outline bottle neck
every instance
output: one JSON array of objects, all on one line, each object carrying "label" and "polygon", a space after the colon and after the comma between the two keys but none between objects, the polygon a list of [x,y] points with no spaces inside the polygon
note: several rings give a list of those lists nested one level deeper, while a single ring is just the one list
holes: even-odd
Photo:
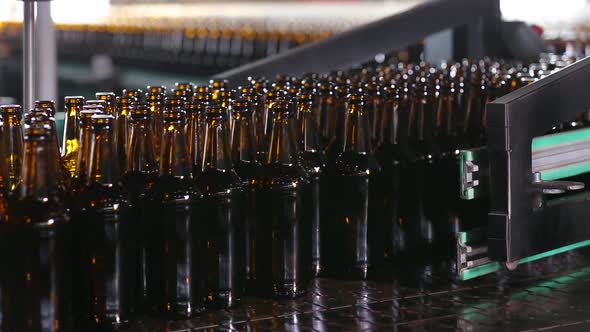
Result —
[{"label": "bottle neck", "polygon": [[184,123],[178,122],[168,122],[164,124],[164,129],[161,142],[160,159],[160,167],[159,172],[160,176],[170,176],[180,178],[190,178],[190,163],[188,159],[188,151],[184,128]]},{"label": "bottle neck", "polygon": [[313,103],[308,103],[303,102],[299,104],[298,113],[300,117],[300,138],[299,136],[301,151],[308,152],[315,152],[320,151],[319,132],[318,124],[317,120],[312,111],[313,109]]},{"label": "bottle neck", "polygon": [[131,121],[129,128],[130,130],[129,143],[127,147],[127,157],[128,155],[126,166],[128,172],[153,173],[157,173],[157,167],[151,134],[149,128],[149,120],[139,120]]},{"label": "bottle neck", "polygon": [[94,127],[92,130],[90,150],[90,158],[89,162],[87,184],[96,183],[109,186],[118,184],[120,180],[120,172],[118,158],[114,136],[114,131],[112,126],[105,126],[100,128]]},{"label": "bottle neck", "polygon": [[81,179],[85,178],[88,171],[88,164],[90,160],[90,155],[92,140],[92,127],[88,121],[80,123],[79,141],[80,146],[79,147],[76,164],[75,178]]},{"label": "bottle neck", "polygon": [[351,152],[363,154],[368,154],[371,150],[371,145],[369,123],[363,104],[359,103],[351,102],[348,107],[347,114],[346,112],[343,152]]},{"label": "bottle neck", "polygon": [[248,112],[234,112],[234,121],[231,138],[231,158],[233,162],[243,161],[252,162],[256,159],[256,151],[254,129],[252,118],[252,113]]},{"label": "bottle neck", "polygon": [[63,146],[62,156],[70,155],[77,151],[79,147],[78,135],[79,131],[79,118],[80,106],[77,104],[69,104],[66,108],[66,115],[64,127]]},{"label": "bottle neck", "polygon": [[289,113],[282,110],[277,110],[274,114],[273,124],[271,134],[270,144],[267,162],[269,164],[276,163],[286,165],[291,165],[298,164],[299,161],[297,145],[294,139],[294,119],[290,118]]},{"label": "bottle neck", "polygon": [[232,169],[233,165],[230,156],[230,151],[228,139],[228,131],[225,119],[223,114],[216,114],[210,113],[206,115],[206,123],[204,139],[204,146],[202,166],[202,171],[209,169],[228,171]]},{"label": "bottle neck", "polygon": [[53,198],[60,190],[59,178],[57,164],[52,158],[56,156],[52,152],[54,144],[51,137],[47,136],[43,137],[39,137],[25,141],[24,148],[23,165],[21,173],[21,181],[20,188],[18,192],[18,199],[30,198],[36,200],[45,202]]}]

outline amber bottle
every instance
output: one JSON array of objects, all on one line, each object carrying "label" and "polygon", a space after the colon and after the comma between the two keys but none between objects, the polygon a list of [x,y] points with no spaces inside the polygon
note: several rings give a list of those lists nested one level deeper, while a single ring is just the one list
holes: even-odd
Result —
[{"label": "amber bottle", "polygon": [[85,109],[80,112],[78,140],[79,142],[79,147],[76,158],[76,170],[73,177],[70,182],[70,190],[74,195],[84,187],[87,181],[88,169],[90,158],[90,149],[92,141],[92,126],[91,119],[93,115],[101,114],[104,112],[99,109]]},{"label": "amber bottle", "polygon": [[257,269],[254,252],[257,245],[256,232],[258,222],[257,207],[257,189],[259,185],[259,180],[262,173],[262,164],[257,160],[256,149],[254,115],[251,110],[255,106],[244,99],[236,99],[233,103],[232,113],[234,121],[234,126],[231,133],[231,159],[236,172],[240,178],[244,193],[240,200],[240,209],[242,212],[242,222],[245,233],[245,248],[244,255],[246,286],[246,292],[255,292]]},{"label": "amber bottle", "polygon": [[176,97],[166,98],[166,110],[164,119],[160,153],[159,176],[154,186],[147,193],[146,224],[146,267],[147,311],[170,318],[188,318],[202,310],[205,296],[203,279],[206,275],[207,266],[203,258],[204,249],[203,232],[204,215],[196,210],[203,195],[193,187],[191,176],[191,164],[189,159],[185,133],[186,115],[183,106],[184,100]]},{"label": "amber bottle", "polygon": [[130,107],[129,122],[129,141],[127,147],[127,163],[123,179],[123,183],[129,194],[131,205],[133,227],[136,232],[137,282],[135,295],[138,307],[143,308],[147,302],[147,257],[146,252],[148,244],[146,240],[148,235],[146,231],[149,217],[146,213],[146,195],[155,184],[158,174],[158,168],[155,158],[151,133],[151,114],[148,104],[135,104]]},{"label": "amber bottle", "polygon": [[86,183],[78,199],[79,211],[74,222],[75,245],[76,251],[75,267],[77,275],[74,292],[77,303],[75,308],[79,327],[107,330],[120,328],[128,324],[133,308],[133,297],[135,286],[134,232],[130,213],[130,205],[127,193],[123,186],[116,151],[115,118],[111,115],[92,115],[91,120],[91,134],[90,157],[88,163]]},{"label": "amber bottle", "polygon": [[22,161],[23,151],[23,130],[21,124],[23,115],[21,106],[17,105],[0,105],[0,111],[4,118],[4,124],[0,143],[3,146],[8,177],[8,182],[10,190],[14,189],[20,181]]},{"label": "amber bottle", "polygon": [[297,113],[299,129],[299,140],[298,145],[302,167],[306,170],[309,175],[310,181],[306,195],[309,198],[304,201],[309,205],[305,209],[309,225],[311,232],[311,254],[310,258],[311,262],[309,267],[313,276],[317,276],[322,273],[321,256],[321,243],[323,239],[321,232],[321,179],[326,166],[325,155],[320,145],[319,125],[316,114],[313,113],[319,110],[314,106],[315,89],[303,90],[299,93],[297,107]]},{"label": "amber bottle", "polygon": [[153,138],[153,145],[156,152],[156,161],[159,161],[159,152],[161,148],[161,142],[163,130],[164,108],[165,88],[161,87],[148,87],[149,92],[145,95],[152,115],[151,124],[151,130]]},{"label": "amber bottle", "polygon": [[27,129],[24,141],[23,165],[20,177],[22,180],[19,184],[9,205],[7,218],[0,222],[0,262],[5,268],[0,270],[3,318],[0,324],[0,331],[69,331],[71,327],[72,306],[71,289],[71,235],[70,212],[66,206],[65,195],[59,184],[56,165],[51,152],[54,144],[51,125],[37,123],[32,125]]},{"label": "amber bottle", "polygon": [[66,116],[65,118],[63,140],[62,139],[63,145],[61,153],[64,164],[72,178],[76,172],[76,164],[78,152],[80,146],[79,135],[79,116],[84,104],[84,97],[78,96],[68,96],[64,98]]},{"label": "amber bottle", "polygon": [[207,246],[206,251],[208,269],[207,274],[207,305],[211,307],[231,307],[240,302],[243,291],[244,282],[243,222],[240,213],[239,202],[242,192],[241,181],[234,169],[230,156],[229,136],[226,118],[227,110],[219,104],[208,108],[205,117],[206,122],[201,174],[196,179],[196,187],[200,189],[204,195],[201,212],[203,223],[205,229]]},{"label": "amber bottle", "polygon": [[257,264],[257,282],[259,290],[262,294],[268,294],[278,297],[286,297],[291,298],[299,296],[305,293],[309,279],[309,268],[311,249],[311,228],[307,228],[304,196],[309,183],[309,176],[300,163],[300,157],[294,131],[297,130],[295,116],[290,113],[291,107],[288,100],[284,98],[276,98],[270,108],[273,113],[272,127],[269,148],[261,182],[260,195],[258,211],[260,215],[257,230],[257,245],[255,251],[255,257]]},{"label": "amber bottle", "polygon": [[365,106],[363,92],[360,88],[350,93],[346,112],[344,136],[342,149],[325,179],[326,187],[324,202],[329,202],[326,208],[326,218],[325,223],[322,215],[322,232],[326,237],[322,244],[324,263],[328,274],[334,277],[343,278],[365,279],[368,275],[371,264],[370,256],[372,248],[378,239],[375,233],[379,226],[381,213],[375,199],[375,176],[380,170],[374,158],[371,146],[369,120]]}]

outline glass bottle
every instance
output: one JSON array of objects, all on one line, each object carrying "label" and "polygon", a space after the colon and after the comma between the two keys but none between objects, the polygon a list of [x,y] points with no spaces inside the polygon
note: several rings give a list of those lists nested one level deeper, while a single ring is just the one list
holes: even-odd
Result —
[{"label": "glass bottle", "polygon": [[181,98],[172,97],[166,99],[160,154],[159,175],[155,185],[146,194],[147,206],[146,210],[147,220],[146,277],[148,311],[172,318],[189,318],[203,309],[205,294],[203,280],[207,266],[203,258],[204,244],[203,215],[196,210],[203,194],[194,189],[191,177],[191,168],[185,134],[186,114],[183,107],[185,101]]},{"label": "glass bottle", "polygon": [[79,212],[74,220],[75,264],[77,275],[74,291],[76,302],[76,310],[79,326],[84,328],[115,329],[128,325],[134,304],[135,276],[134,237],[136,233],[132,223],[128,195],[121,182],[121,176],[116,151],[115,116],[98,114],[91,117],[91,134],[90,157],[88,164],[86,182],[78,200]]},{"label": "glass bottle", "polygon": [[129,142],[127,148],[127,163],[125,172],[123,176],[123,183],[129,193],[132,210],[132,219],[136,232],[137,274],[136,297],[139,308],[147,305],[147,248],[148,244],[146,240],[148,235],[146,231],[149,219],[146,213],[147,209],[146,194],[155,185],[158,174],[158,168],[155,158],[151,133],[151,114],[148,104],[133,104],[130,109],[129,120]]},{"label": "glass bottle", "polygon": [[363,90],[356,88],[348,97],[348,103],[346,111],[345,126],[342,149],[325,179],[327,190],[324,202],[329,202],[326,211],[328,211],[322,232],[325,236],[322,247],[325,259],[324,265],[328,274],[334,277],[345,278],[366,279],[371,266],[370,251],[378,238],[373,234],[379,225],[380,212],[375,200],[375,176],[380,170],[374,158],[371,146],[369,121],[364,101]]},{"label": "glass bottle", "polygon": [[152,116],[151,122],[153,139],[153,145],[156,152],[156,161],[159,162],[159,152],[161,149],[161,142],[163,130],[164,108],[165,88],[161,87],[148,87],[149,92],[145,94],[149,105]]},{"label": "glass bottle", "polygon": [[242,192],[241,181],[234,169],[230,156],[229,136],[226,117],[227,110],[220,104],[208,107],[205,118],[206,122],[201,174],[196,178],[196,187],[202,191],[204,196],[201,213],[206,231],[206,239],[207,247],[206,252],[208,269],[207,274],[207,306],[212,307],[233,307],[241,300],[244,284],[243,249],[244,245],[243,234],[243,227],[238,203]]},{"label": "glass bottle", "polygon": [[79,147],[80,145],[78,131],[79,133],[79,114],[84,104],[84,97],[78,96],[67,96],[64,98],[65,110],[65,116],[63,143],[63,147],[61,152],[63,161],[66,168],[72,178],[76,172],[76,163]]},{"label": "glass bottle", "polygon": [[23,149],[23,130],[21,124],[23,114],[21,106],[17,105],[0,105],[0,111],[4,117],[4,125],[0,142],[3,147],[6,160],[5,159],[8,175],[8,180],[10,191],[14,190],[20,181],[22,163]]},{"label": "glass bottle", "polygon": [[306,218],[304,197],[306,189],[309,184],[309,176],[300,164],[300,158],[294,132],[296,123],[294,114],[290,114],[291,108],[288,99],[280,97],[274,100],[271,109],[273,113],[272,128],[268,153],[262,176],[258,211],[260,215],[257,230],[257,246],[255,252],[255,258],[257,262],[257,281],[260,292],[278,297],[294,298],[305,293],[309,279],[309,265],[310,259],[306,259],[311,253],[311,244],[308,240],[311,236],[311,228],[306,229]]},{"label": "glass bottle", "polygon": [[306,194],[310,198],[305,201],[310,205],[305,210],[310,213],[306,218],[310,219],[311,239],[311,261],[310,266],[312,275],[317,276],[322,273],[321,254],[321,244],[322,240],[321,229],[321,180],[326,164],[325,155],[320,145],[319,125],[316,114],[313,113],[319,110],[314,106],[315,88],[300,91],[297,107],[298,111],[297,115],[299,119],[299,142],[298,142],[302,167],[309,173],[310,185]]},{"label": "glass bottle", "polygon": [[53,136],[51,125],[38,123],[30,126],[26,131],[24,142],[23,166],[21,170],[20,182],[8,207],[7,217],[0,224],[0,264],[6,268],[0,270],[1,293],[3,317],[0,323],[0,329],[4,331],[69,331],[71,324],[72,299],[71,294],[71,234],[70,213],[66,205],[65,194],[59,184],[57,164],[52,160]]},{"label": "glass bottle", "polygon": [[254,133],[254,116],[251,110],[253,107],[247,100],[239,98],[234,100],[232,111],[234,122],[234,126],[231,133],[231,159],[236,172],[240,179],[244,189],[244,193],[240,200],[240,210],[242,210],[245,239],[245,254],[244,261],[245,265],[246,291],[250,292],[255,290],[256,278],[256,261],[254,258],[254,251],[257,245],[256,230],[258,221],[256,200],[257,196],[256,194],[262,170],[262,165],[258,160],[256,154],[256,143]]}]

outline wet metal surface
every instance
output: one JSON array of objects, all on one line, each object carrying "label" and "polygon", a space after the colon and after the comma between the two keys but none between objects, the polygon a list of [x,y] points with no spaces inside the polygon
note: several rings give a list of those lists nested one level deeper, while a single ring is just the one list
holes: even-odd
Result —
[{"label": "wet metal surface", "polygon": [[378,280],[364,281],[350,281],[319,279],[314,280],[307,295],[297,300],[276,300],[246,297],[241,305],[231,310],[208,311],[189,321],[155,322],[147,319],[136,326],[136,331],[182,331],[217,330],[260,331],[379,331],[383,330],[402,331],[575,331],[590,330],[590,250],[585,249],[567,253],[521,266],[511,273],[504,271],[465,282],[455,281],[451,272],[453,265],[444,259],[434,263],[425,263],[409,268],[407,263],[399,263],[404,269],[381,273]]}]

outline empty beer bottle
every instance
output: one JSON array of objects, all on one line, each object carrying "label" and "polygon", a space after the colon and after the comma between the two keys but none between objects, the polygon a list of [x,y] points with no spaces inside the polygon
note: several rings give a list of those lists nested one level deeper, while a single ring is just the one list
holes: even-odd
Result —
[{"label": "empty beer bottle", "polygon": [[176,82],[175,84],[176,90],[186,91],[188,96],[190,97],[193,93],[193,89],[194,85],[192,83],[186,82]]},{"label": "empty beer bottle", "polygon": [[77,257],[75,265],[78,274],[75,285],[74,294],[79,303],[76,308],[79,326],[86,328],[96,327],[102,330],[115,329],[128,324],[133,306],[133,297],[135,284],[134,233],[130,217],[130,206],[127,193],[123,187],[116,153],[115,132],[115,118],[111,115],[99,115],[91,116],[91,141],[86,183],[78,200],[80,210],[74,221],[74,229]]},{"label": "empty beer bottle", "polygon": [[[116,117],[117,113],[117,111],[116,94],[113,92],[98,92],[94,95],[96,95],[97,100],[101,100],[105,102],[104,107],[105,105],[105,111],[107,115],[112,115],[112,116]],[[90,101],[87,101],[87,104],[90,104]]]},{"label": "empty beer bottle", "polygon": [[201,210],[201,214],[206,234],[207,278],[207,305],[211,307],[232,307],[240,301],[244,287],[243,248],[244,244],[243,231],[238,203],[242,192],[240,179],[234,170],[230,155],[229,136],[226,118],[227,110],[219,104],[208,107],[205,118],[206,123],[204,143],[202,171],[196,179],[196,186],[202,191],[204,196]]},{"label": "empty beer bottle", "polygon": [[340,278],[353,278],[363,279],[367,278],[371,264],[370,259],[370,250],[378,238],[374,233],[379,225],[380,212],[375,201],[375,176],[380,170],[374,158],[371,146],[369,121],[364,101],[363,91],[357,88],[348,97],[348,104],[346,112],[344,136],[342,149],[325,179],[325,184],[328,189],[325,193],[326,199],[321,202],[331,202],[326,208],[326,221],[322,215],[322,232],[325,236],[322,249],[324,254],[326,271],[332,276]]},{"label": "empty beer bottle", "polygon": [[319,125],[321,144],[322,149],[325,151],[333,138],[332,134],[328,125],[328,114],[334,113],[334,99],[332,85],[329,81],[325,80],[317,83],[317,102],[315,106],[317,110],[314,112],[317,118],[316,121]]},{"label": "empty beer bottle", "polygon": [[79,118],[80,112],[84,103],[84,97],[78,96],[68,96],[64,98],[65,108],[65,117],[63,143],[63,147],[61,152],[63,161],[65,166],[69,172],[70,176],[74,177],[76,170],[76,163],[80,145],[79,136]]},{"label": "empty beer bottle", "polygon": [[55,102],[52,100],[36,100],[34,106],[37,109],[48,109],[48,116],[53,117],[55,117],[56,111]]},{"label": "empty beer bottle", "polygon": [[37,123],[32,125],[27,129],[24,141],[24,156],[20,182],[8,207],[8,217],[0,222],[0,262],[4,267],[0,272],[3,317],[0,323],[0,331],[69,331],[71,323],[71,243],[70,214],[65,201],[65,194],[59,185],[56,164],[50,151],[53,147],[53,135],[51,125]]},{"label": "empty beer bottle", "polygon": [[320,225],[320,218],[321,204],[320,206],[321,176],[325,169],[325,156],[321,148],[320,143],[319,128],[316,115],[313,113],[318,110],[314,105],[315,89],[312,88],[308,90],[302,90],[299,94],[298,104],[299,132],[299,147],[301,162],[302,165],[309,175],[310,180],[309,193],[305,193],[308,198],[304,201],[310,206],[304,210],[310,214],[305,217],[309,222],[309,227],[312,231],[311,236],[311,267],[310,265],[312,276],[317,276],[322,272],[321,257],[321,246],[322,238]]},{"label": "empty beer bottle", "polygon": [[256,201],[257,197],[256,193],[262,170],[262,164],[257,160],[256,151],[256,145],[254,133],[254,121],[251,109],[255,106],[244,99],[236,99],[233,103],[232,113],[234,121],[234,125],[231,134],[231,159],[236,172],[240,178],[244,192],[240,200],[240,209],[242,213],[242,222],[245,232],[245,250],[244,254],[246,286],[248,292],[255,290],[255,286],[257,273],[256,268],[256,261],[254,257],[254,251],[257,245],[256,232],[258,222]]},{"label": "empty beer bottle", "polygon": [[[90,149],[92,141],[92,126],[91,119],[93,115],[102,114],[102,110],[98,109],[88,109],[86,105],[80,113],[78,139],[79,143],[79,147],[76,159],[76,170],[70,184],[70,189],[73,193],[77,193],[83,188],[86,183],[90,158]],[[95,106],[90,106],[91,108]]]},{"label": "empty beer bottle", "polygon": [[0,142],[3,146],[5,157],[5,161],[7,166],[8,180],[10,190],[13,190],[20,181],[22,163],[23,149],[23,133],[21,123],[23,114],[22,109],[19,105],[4,105],[0,107],[0,111],[4,117],[4,124],[2,133],[2,138]]},{"label": "empty beer bottle", "polygon": [[186,114],[183,107],[184,100],[176,97],[166,98],[166,108],[161,142],[159,176],[156,183],[146,195],[147,204],[146,213],[147,244],[146,253],[147,289],[148,311],[173,318],[187,318],[203,310],[204,294],[203,278],[206,274],[205,270],[206,266],[202,259],[204,250],[202,214],[196,212],[197,204],[202,196],[199,191],[194,189],[190,174],[191,168],[185,134]]},{"label": "empty beer bottle", "polygon": [[295,137],[296,123],[294,115],[290,113],[291,107],[287,99],[281,97],[274,100],[270,109],[273,113],[271,137],[266,161],[261,182],[259,205],[258,211],[260,215],[257,230],[257,245],[255,251],[255,257],[257,264],[257,282],[261,293],[281,297],[293,298],[305,293],[309,277],[309,260],[304,257],[311,254],[311,244],[307,240],[311,235],[311,229],[305,229],[304,193],[309,183],[309,176],[300,164],[300,158]]},{"label": "empty beer bottle", "polygon": [[123,182],[129,194],[132,207],[132,219],[136,235],[137,248],[136,252],[138,263],[136,294],[137,304],[142,307],[146,305],[147,299],[147,257],[146,252],[148,243],[146,241],[148,234],[146,233],[148,218],[146,214],[146,194],[154,185],[157,179],[158,171],[151,133],[151,114],[147,104],[135,104],[131,106],[129,117],[129,142],[127,148],[127,161],[126,170],[123,177]]}]

